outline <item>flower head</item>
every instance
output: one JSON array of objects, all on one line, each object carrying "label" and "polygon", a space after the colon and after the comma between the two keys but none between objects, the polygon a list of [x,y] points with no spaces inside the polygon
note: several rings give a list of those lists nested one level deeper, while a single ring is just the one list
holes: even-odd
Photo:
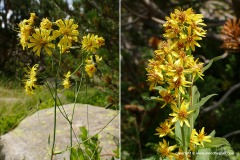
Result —
[{"label": "flower head", "polygon": [[172,152],[177,146],[178,145],[170,146],[169,147],[169,143],[167,143],[165,139],[163,139],[163,143],[161,142],[159,142],[158,152],[160,152],[162,156],[163,157],[167,157],[171,159],[173,156],[174,158],[174,153]]},{"label": "flower head", "polygon": [[50,21],[46,18],[42,19],[42,22],[40,24],[40,28],[47,29],[51,29],[52,27],[52,22]]},{"label": "flower head", "polygon": [[97,69],[96,70],[95,64],[91,63],[93,64],[86,64],[85,69],[85,70],[89,76],[89,77],[93,77],[93,76]]},{"label": "flower head", "polygon": [[172,106],[172,110],[175,112],[168,115],[175,117],[172,119],[172,123],[173,122],[179,121],[180,122],[180,126],[182,127],[184,122],[189,128],[190,126],[190,125],[188,121],[188,118],[189,114],[193,112],[195,110],[192,110],[188,111],[189,103],[190,102],[186,102],[184,100],[181,104],[180,108],[176,107],[177,106]]},{"label": "flower head", "polygon": [[82,42],[82,49],[88,52],[94,52],[103,45],[104,45],[105,41],[103,38],[104,37],[98,37],[98,35],[91,34],[87,34],[89,35],[83,37]]},{"label": "flower head", "polygon": [[204,130],[206,128],[203,127],[199,133],[195,132],[195,135],[198,142],[204,147],[203,141],[204,143],[204,141],[207,142],[211,142],[210,138],[212,137],[210,136],[206,136]]},{"label": "flower head", "polygon": [[160,127],[157,127],[156,129],[157,133],[155,133],[155,135],[159,135],[159,137],[164,137],[162,136],[170,135],[170,136],[174,135],[173,131],[171,131],[175,128],[171,126],[174,124],[171,122],[171,119],[166,119],[165,122],[161,123],[160,122]]},{"label": "flower head", "polygon": [[65,79],[63,81],[63,85],[65,89],[68,89],[70,87],[70,83],[69,79],[71,75],[71,73],[69,70],[68,72],[65,76]]},{"label": "flower head", "polygon": [[160,98],[156,98],[156,100],[164,101],[165,102],[161,108],[165,107],[168,103],[169,104],[172,106],[172,105],[176,105],[175,96],[174,98],[173,94],[171,94],[170,90],[162,90],[160,91],[159,92],[159,93],[161,97]]},{"label": "flower head", "polygon": [[39,65],[37,64],[36,64],[31,68],[28,69],[30,70],[26,72],[29,73],[24,77],[28,78],[24,80],[25,86],[25,90],[28,95],[32,95],[33,94],[35,89],[37,88],[37,83],[36,85],[37,80],[36,76],[37,74],[37,70]]},{"label": "flower head", "polygon": [[35,21],[36,17],[35,13],[30,13],[30,18],[28,19],[26,19],[19,23],[18,25],[20,29],[20,44],[22,45],[23,49],[24,51],[26,46],[27,47],[31,33],[32,33],[33,29],[34,19]]},{"label": "flower head", "polygon": [[55,22],[58,27],[59,27],[58,34],[62,35],[62,37],[58,44],[58,46],[60,49],[61,53],[63,53],[69,49],[71,46],[72,48],[72,42],[75,41],[75,43],[78,39],[77,37],[79,34],[78,29],[77,31],[78,25],[76,24],[74,24],[74,20],[73,19],[65,20],[60,19]]},{"label": "flower head", "polygon": [[30,39],[30,43],[29,41],[28,47],[31,48],[33,47],[32,51],[36,53],[36,55],[40,56],[40,55],[42,48],[50,55],[52,54],[52,53],[51,49],[55,48],[55,45],[52,43],[51,42],[53,39],[51,35],[49,34],[51,34],[51,30],[44,29],[40,28],[41,29],[35,29],[35,33],[33,33],[31,38]]}]

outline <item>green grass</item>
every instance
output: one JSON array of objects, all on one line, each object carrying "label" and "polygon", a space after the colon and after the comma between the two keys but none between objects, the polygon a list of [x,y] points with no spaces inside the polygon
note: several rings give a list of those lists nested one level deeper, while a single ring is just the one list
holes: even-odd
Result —
[{"label": "green grass", "polygon": [[[0,135],[4,134],[10,131],[16,127],[24,118],[34,113],[39,110],[47,108],[53,107],[54,102],[49,91],[44,86],[36,90],[35,94],[31,96],[26,95],[23,86],[21,86],[21,83],[18,83],[11,80],[6,80],[5,78],[1,78],[0,81]],[[101,106],[103,107],[107,105],[107,94],[97,89],[92,87],[87,90],[87,94],[84,86],[80,91],[77,99],[77,103],[89,104],[97,106]],[[74,88],[60,92],[59,96],[61,100],[62,104],[74,103]]]}]

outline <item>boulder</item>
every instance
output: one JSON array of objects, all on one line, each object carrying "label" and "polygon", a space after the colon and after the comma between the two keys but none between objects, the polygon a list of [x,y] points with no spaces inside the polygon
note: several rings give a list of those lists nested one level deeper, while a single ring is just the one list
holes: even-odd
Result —
[{"label": "boulder", "polygon": [[[26,118],[13,130],[6,134],[1,136],[0,143],[0,159],[3,160],[50,160],[51,146],[53,137],[54,107],[47,109],[41,110]],[[116,150],[118,144],[120,131],[119,128],[119,111],[111,110],[85,104],[76,104],[75,107],[73,119],[73,129],[77,137],[80,133],[79,127],[84,126],[87,128],[90,136],[95,135],[97,132],[99,135],[100,145],[102,148],[101,155],[101,159],[110,159],[114,155],[113,151]],[[57,113],[56,142],[56,146],[55,151],[66,151],[60,154],[54,156],[54,160],[63,160],[64,158],[69,159],[69,150],[65,149],[70,146],[70,128],[68,122],[57,108]],[[70,119],[75,104],[69,104],[59,108],[62,112],[66,112]],[[77,145],[77,140],[73,133],[73,145]]]}]

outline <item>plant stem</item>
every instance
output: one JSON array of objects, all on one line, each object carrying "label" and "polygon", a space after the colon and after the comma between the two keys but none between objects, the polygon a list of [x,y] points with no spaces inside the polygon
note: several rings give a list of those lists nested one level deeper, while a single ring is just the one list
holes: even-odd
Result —
[{"label": "plant stem", "polygon": [[55,86],[54,90],[55,88],[54,103],[54,122],[53,137],[53,142],[52,146],[51,159],[53,160],[54,152],[55,145],[56,133],[56,115],[57,101],[57,97],[56,99],[57,95],[57,77],[55,77]]},{"label": "plant stem", "polygon": [[184,130],[184,124],[181,128],[182,139],[183,143],[183,148],[184,156],[184,160],[187,160],[187,147],[185,143],[185,139]]}]

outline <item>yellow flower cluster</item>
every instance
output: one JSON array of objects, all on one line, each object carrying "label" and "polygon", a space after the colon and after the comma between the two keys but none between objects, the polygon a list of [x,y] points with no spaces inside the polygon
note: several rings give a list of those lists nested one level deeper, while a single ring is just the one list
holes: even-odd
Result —
[{"label": "yellow flower cluster", "polygon": [[68,89],[70,87],[70,83],[69,78],[71,77],[71,73],[69,70],[68,72],[65,76],[65,79],[63,81],[63,85],[65,89]]},{"label": "yellow flower cluster", "polygon": [[35,89],[37,88],[37,83],[36,85],[37,79],[36,74],[37,76],[37,70],[39,66],[40,65],[36,64],[31,68],[28,69],[30,70],[26,72],[28,73],[26,76],[26,80],[24,80],[25,86],[25,90],[28,95],[32,95],[33,94]]},{"label": "yellow flower cluster", "polygon": [[32,51],[36,53],[39,57],[43,48],[47,54],[50,55],[52,54],[52,49],[54,49],[56,45],[51,42],[57,39],[59,36],[59,41],[57,46],[59,47],[60,53],[65,53],[71,46],[72,48],[72,43],[73,41],[77,42],[79,33],[77,29],[79,25],[75,24],[73,19],[65,20],[60,19],[55,22],[51,22],[46,18],[42,19],[42,20],[39,27],[34,26],[34,19],[36,19],[36,15],[32,12],[29,20],[23,20],[23,21],[19,23],[20,31],[20,44],[22,45],[23,49],[23,51],[26,47],[28,48],[32,48]]},{"label": "yellow flower cluster", "polygon": [[105,41],[103,37],[98,37],[98,35],[91,34],[87,34],[89,35],[83,37],[82,40],[82,50],[83,50],[90,53],[94,53],[94,54],[89,57],[89,58],[85,60],[86,64],[85,66],[85,70],[89,76],[91,78],[97,70],[97,63],[99,63],[102,59],[102,57],[99,57],[95,52],[103,45],[104,45]]},{"label": "yellow flower cluster", "polygon": [[171,16],[166,18],[167,22],[163,25],[165,28],[165,32],[167,32],[163,35],[167,38],[173,39],[179,48],[181,49],[185,48],[187,50],[191,49],[195,52],[195,45],[199,47],[201,46],[195,41],[203,39],[200,37],[205,37],[206,31],[201,27],[199,26],[206,26],[203,22],[203,15],[201,14],[195,14],[192,8],[190,8],[185,11],[179,10],[180,9],[175,9],[174,13],[169,14]]},{"label": "yellow flower cluster", "polygon": [[206,142],[211,142],[210,138],[212,137],[210,136],[206,136],[204,130],[205,129],[204,126],[198,134],[196,130],[197,129],[193,129],[191,134],[190,141],[190,150],[195,151],[195,145],[201,145],[203,148],[204,146],[203,142],[205,141]]},{"label": "yellow flower cluster", "polygon": [[87,34],[89,35],[83,37],[82,42],[82,49],[88,52],[94,52],[98,49],[103,45],[104,45],[105,41],[103,38],[104,37],[98,37],[98,35],[91,34]]},{"label": "yellow flower cluster", "polygon": [[102,62],[102,57],[100,57],[97,55],[93,55],[89,57],[91,58],[90,59],[86,59],[85,61],[86,63],[85,70],[89,76],[89,77],[93,77],[94,74],[97,70],[97,62],[98,64],[101,60]]},{"label": "yellow flower cluster", "polygon": [[30,17],[27,21],[26,19],[19,23],[20,31],[20,44],[22,45],[23,49],[24,50],[27,45],[31,34],[33,30],[34,18],[35,20],[36,16],[35,13],[31,13],[30,16]]},{"label": "yellow flower cluster", "polygon": [[[81,43],[82,51],[86,51],[88,53],[87,58],[85,61],[86,65],[85,66],[85,70],[89,77],[93,77],[94,73],[98,70],[97,65],[102,59],[102,58],[98,56],[96,52],[99,48],[105,44],[104,38],[97,35],[91,34],[86,35],[88,36],[83,36],[81,42],[79,41],[78,36],[79,36],[78,25],[74,23],[74,19],[70,19],[64,20],[60,19],[52,23],[48,18],[43,18],[40,23],[39,28],[35,23],[37,17],[34,13],[30,13],[30,18],[26,19],[19,23],[19,27],[20,43],[25,51],[26,48],[31,48],[34,53],[39,57],[43,51],[52,56],[53,50],[57,50],[61,54],[69,52],[69,50],[73,45],[74,41],[78,45]],[[26,76],[28,78],[25,80],[25,89],[27,94],[33,94],[35,89],[37,86],[36,81],[37,83],[36,73],[37,69],[39,65],[35,64],[31,69]],[[64,75],[64,79],[62,83],[63,87],[66,89],[70,87],[70,83],[71,71]]]},{"label": "yellow flower cluster", "polygon": [[[157,133],[154,135],[159,135],[159,137],[169,136],[173,138],[174,133],[173,130],[176,122],[179,122],[181,128],[185,125],[192,128],[191,124],[189,122],[189,117],[195,111],[189,106],[191,106],[189,98],[189,87],[192,87],[194,82],[198,78],[203,79],[203,64],[193,57],[192,51],[195,51],[195,46],[201,47],[197,41],[202,39],[207,32],[201,27],[206,25],[203,22],[203,16],[200,14],[195,14],[191,8],[184,11],[180,9],[175,9],[173,13],[171,13],[170,17],[166,17],[167,22],[163,25],[165,30],[164,36],[167,40],[159,42],[158,49],[154,51],[154,55],[153,59],[150,59],[146,69],[148,78],[147,80],[150,85],[150,90],[155,89],[159,91],[159,96],[154,99],[163,102],[162,108],[169,104],[173,112],[168,115],[172,117],[166,120],[156,129]],[[167,142],[163,139],[163,143],[159,142],[159,151],[163,157],[179,159],[183,158],[184,156],[176,153],[172,153],[176,146],[169,146]],[[209,142],[209,136],[204,136],[204,129],[199,134],[193,130],[194,133],[191,139],[190,145],[196,144],[197,145],[203,145],[203,141]],[[190,156],[185,155],[186,157],[185,158]]]}]

